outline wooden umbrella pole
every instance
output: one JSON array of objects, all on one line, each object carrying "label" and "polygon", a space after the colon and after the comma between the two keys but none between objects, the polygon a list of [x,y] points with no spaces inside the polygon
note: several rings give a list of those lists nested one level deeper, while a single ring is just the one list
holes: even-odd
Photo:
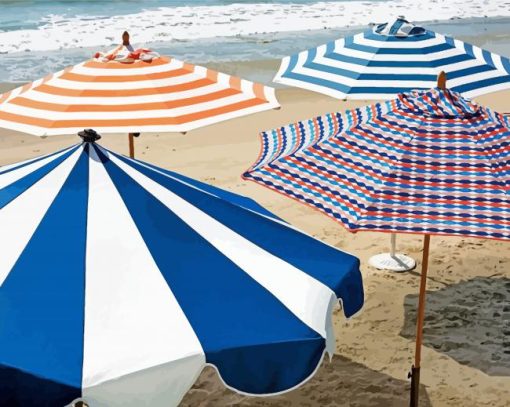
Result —
[{"label": "wooden umbrella pole", "polygon": [[416,336],[415,362],[410,374],[411,380],[411,388],[410,407],[418,407],[420,375],[421,357],[421,353],[423,330],[425,307],[426,287],[426,283],[428,267],[429,250],[430,242],[430,235],[426,234],[424,237],[424,241],[420,287],[418,307],[417,317]]},{"label": "wooden umbrella pole", "polygon": [[128,135],[129,141],[129,154],[130,158],[134,158],[134,135],[133,133],[129,133]]}]

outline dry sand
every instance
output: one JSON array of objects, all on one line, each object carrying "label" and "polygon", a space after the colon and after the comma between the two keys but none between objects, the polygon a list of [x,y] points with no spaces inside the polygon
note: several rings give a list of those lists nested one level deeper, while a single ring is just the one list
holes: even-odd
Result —
[{"label": "dry sand", "polygon": [[[136,139],[136,154],[138,158],[253,198],[281,217],[305,231],[360,258],[367,300],[361,314],[347,322],[340,312],[334,317],[337,340],[336,355],[331,362],[325,361],[314,379],[295,391],[272,398],[257,398],[242,396],[224,388],[212,369],[206,369],[182,403],[187,406],[408,406],[408,372],[414,356],[414,322],[419,280],[422,241],[420,236],[398,235],[397,248],[418,260],[418,270],[400,274],[375,270],[367,264],[368,257],[388,249],[389,235],[365,232],[350,235],[342,226],[318,212],[253,183],[243,181],[239,175],[252,164],[259,152],[258,131],[332,111],[341,110],[367,102],[343,102],[314,93],[293,89],[278,90],[282,110],[262,113],[193,131],[186,134],[148,134]],[[428,298],[422,366],[421,406],[492,406],[510,406],[510,243],[486,240],[449,237],[433,237],[431,241],[431,260],[428,283]],[[76,137],[62,136],[43,139],[3,130],[0,134],[0,166],[53,151],[79,141]],[[500,111],[510,111],[510,92],[484,96],[478,100]],[[127,155],[127,135],[107,135],[100,144]]]}]

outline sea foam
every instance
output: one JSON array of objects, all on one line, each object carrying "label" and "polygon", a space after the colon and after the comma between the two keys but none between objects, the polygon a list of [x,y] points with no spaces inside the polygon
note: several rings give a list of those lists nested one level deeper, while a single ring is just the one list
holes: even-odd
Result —
[{"label": "sea foam", "polygon": [[129,30],[136,45],[149,44],[155,42],[168,42],[220,37],[230,37],[269,33],[354,27],[388,21],[401,14],[413,22],[428,21],[436,21],[477,17],[510,17],[510,2],[506,0],[458,0],[444,1],[390,0],[388,1],[356,1],[322,2],[299,4],[238,4],[207,6],[198,6],[162,7],[131,14],[108,17],[104,16],[79,16],[73,17],[54,15],[46,16],[42,24],[36,29],[31,29],[0,32],[0,53],[7,54],[25,51],[47,51],[65,49],[96,47],[100,49],[118,44],[120,32]]}]

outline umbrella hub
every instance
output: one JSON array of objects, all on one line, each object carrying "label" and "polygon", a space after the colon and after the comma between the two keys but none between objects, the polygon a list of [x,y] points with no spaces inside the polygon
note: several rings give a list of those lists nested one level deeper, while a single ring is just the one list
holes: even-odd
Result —
[{"label": "umbrella hub", "polygon": [[101,137],[95,130],[91,129],[83,129],[85,130],[79,132],[77,135],[83,139],[83,142],[88,142],[93,143],[101,138]]},{"label": "umbrella hub", "polygon": [[399,17],[390,22],[378,25],[374,29],[374,33],[387,36],[404,37],[421,35],[426,33],[426,29],[422,27],[413,24],[406,20],[403,16],[399,16]]},{"label": "umbrella hub", "polygon": [[469,118],[481,114],[481,107],[468,99],[464,99],[459,93],[446,89],[434,88],[423,91],[412,91],[408,93],[399,94],[398,97],[402,103],[404,109],[412,111],[413,113],[428,117],[437,118],[443,118],[458,119]]}]

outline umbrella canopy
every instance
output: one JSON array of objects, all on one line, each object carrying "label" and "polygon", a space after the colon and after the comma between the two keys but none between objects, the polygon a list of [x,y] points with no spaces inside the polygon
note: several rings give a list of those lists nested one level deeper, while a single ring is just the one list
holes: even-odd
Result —
[{"label": "umbrella canopy", "polygon": [[467,97],[472,97],[486,93],[510,88],[510,60],[472,45],[411,24],[401,17],[393,22],[381,25],[350,37],[337,40],[283,59],[274,81],[311,90],[342,99],[391,99],[401,92],[407,92],[413,89],[427,89],[435,86],[437,76],[440,71],[445,71],[449,79],[449,88]]},{"label": "umbrella canopy", "polygon": [[350,231],[368,230],[425,234],[418,310],[415,361],[411,375],[411,407],[418,407],[422,332],[425,308],[425,293],[430,235],[455,235],[510,240],[510,131],[508,119],[499,114],[463,98],[457,93],[444,89],[444,75],[440,75],[440,88],[401,94],[397,99],[342,113],[330,114],[262,133],[262,151],[257,162],[244,176],[320,210],[340,222]]},{"label": "umbrella canopy", "polygon": [[467,236],[510,240],[510,129],[503,115],[464,99],[458,93],[437,89],[400,94],[397,99],[341,113],[330,114],[262,133],[263,148],[259,160],[244,176],[317,208],[340,222],[351,231],[369,230]]},{"label": "umbrella canopy", "polygon": [[171,58],[160,57],[147,61],[138,60],[131,63],[123,63],[116,61],[103,62],[98,59],[87,61],[8,92],[0,96],[0,127],[11,129],[40,136],[72,134],[90,126],[104,133],[133,132],[184,132],[203,126],[257,112],[279,107],[273,88],[268,87]]},{"label": "umbrella canopy", "polygon": [[0,360],[0,405],[64,405],[81,396],[91,406],[170,406],[178,403],[207,363],[215,367],[228,387],[242,392],[261,395],[284,391],[303,382],[314,373],[325,351],[335,349],[330,312],[340,298],[346,317],[355,314],[363,304],[363,291],[358,259],[295,230],[251,200],[165,170],[120,156],[89,141],[53,154],[0,168]]}]

